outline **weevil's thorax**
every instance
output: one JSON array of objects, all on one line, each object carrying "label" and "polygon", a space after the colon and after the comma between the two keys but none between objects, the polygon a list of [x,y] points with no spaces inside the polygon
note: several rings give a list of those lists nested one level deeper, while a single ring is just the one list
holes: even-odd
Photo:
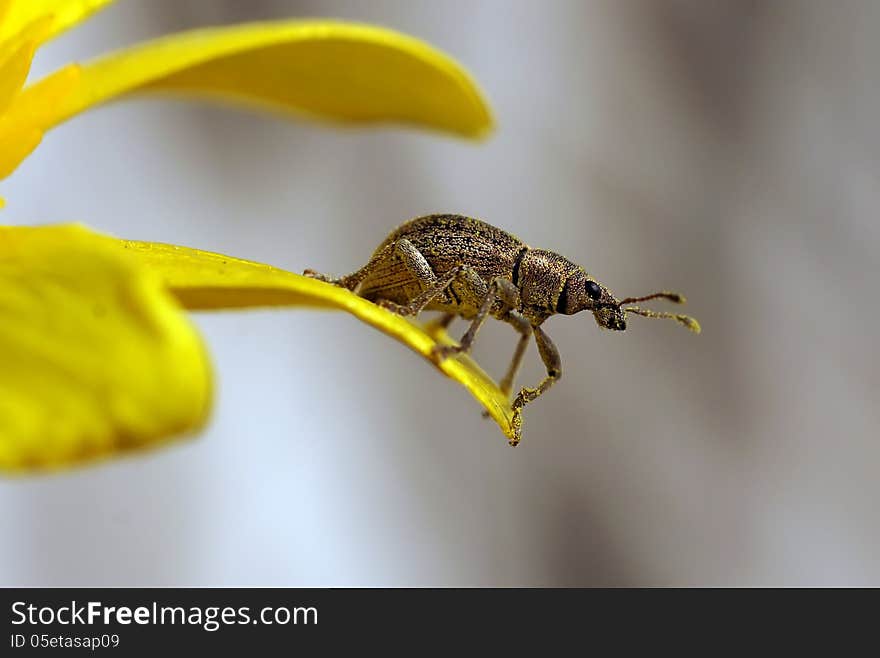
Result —
[{"label": "weevil's thorax", "polygon": [[538,249],[529,249],[522,257],[514,282],[519,288],[524,315],[534,324],[540,324],[548,317],[556,313],[560,297],[568,279],[582,268],[554,252]]}]

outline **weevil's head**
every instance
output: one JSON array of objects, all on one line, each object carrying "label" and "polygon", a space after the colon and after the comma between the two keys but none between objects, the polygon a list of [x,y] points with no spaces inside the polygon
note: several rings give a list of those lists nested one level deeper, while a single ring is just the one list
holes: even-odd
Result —
[{"label": "weevil's head", "polygon": [[698,334],[701,330],[699,323],[688,315],[652,311],[633,306],[623,305],[654,299],[664,299],[681,305],[686,299],[678,293],[664,291],[640,297],[632,297],[619,300],[604,286],[582,270],[578,270],[568,278],[557,302],[557,312],[569,315],[586,310],[592,311],[597,324],[602,328],[623,332],[627,327],[626,314],[631,313],[645,317],[673,319]]},{"label": "weevil's head", "polygon": [[557,312],[570,315],[587,310],[592,312],[597,324],[602,328],[620,331],[626,330],[625,312],[620,308],[620,303],[608,289],[582,270],[578,270],[567,279],[557,303]]}]

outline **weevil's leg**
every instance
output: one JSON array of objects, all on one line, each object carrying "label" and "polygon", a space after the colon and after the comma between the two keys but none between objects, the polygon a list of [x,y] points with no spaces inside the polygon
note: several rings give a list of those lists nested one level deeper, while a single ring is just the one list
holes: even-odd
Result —
[{"label": "weevil's leg", "polygon": [[311,269],[305,269],[303,272],[303,276],[311,278],[328,283],[334,284],[338,285],[341,279],[334,278],[329,275],[321,273]]},{"label": "weevil's leg", "polygon": [[428,322],[424,326],[426,332],[430,334],[440,329],[447,330],[450,325],[456,316],[452,313],[445,313]]},{"label": "weevil's leg", "polygon": [[[532,334],[532,326],[522,314],[515,310],[511,309],[501,320],[513,326],[520,335],[511,361],[506,373],[499,383],[499,388],[505,395],[509,397],[512,389],[513,383],[519,371],[525,351],[527,347]],[[482,411],[483,417],[488,418],[490,415],[488,411]]]},{"label": "weevil's leg", "polygon": [[408,272],[414,276],[419,282],[423,291],[427,291],[437,284],[437,277],[424,255],[407,239],[401,239],[393,243],[393,251],[395,255],[401,258]]},{"label": "weevil's leg", "polygon": [[468,281],[475,277],[480,281],[479,277],[473,269],[465,265],[459,265],[451,269],[441,278],[435,278],[428,288],[411,300],[409,304],[402,305],[386,300],[377,300],[377,304],[400,315],[407,316],[417,315],[436,297],[444,293],[447,288],[455,281],[461,279]]},{"label": "weevil's leg", "polygon": [[513,409],[520,409],[528,403],[533,401],[553,385],[562,375],[560,354],[547,334],[539,326],[534,326],[533,331],[539,352],[548,374],[541,383],[535,389],[523,388],[513,402]]},{"label": "weevil's leg", "polygon": [[424,256],[409,240],[403,239],[394,242],[394,254],[402,259],[407,270],[419,281],[422,292],[405,305],[401,305],[387,300],[378,300],[376,303],[403,316],[416,315],[424,309],[433,299],[442,294],[456,281],[462,280],[472,288],[485,287],[485,283],[471,267],[466,265],[459,265],[452,268],[442,276],[438,278]]},{"label": "weevil's leg", "polygon": [[386,267],[389,259],[396,256],[401,258],[405,266],[419,281],[424,289],[431,286],[437,278],[427,261],[409,240],[402,239],[387,245],[371,257],[367,264],[355,272],[339,278],[334,278],[310,269],[305,270],[303,274],[312,278],[335,284],[353,291],[379,266]]},{"label": "weevil's leg", "polygon": [[[352,273],[342,277],[336,278],[323,274],[311,269],[304,270],[303,275],[340,286],[348,289],[354,291],[363,280],[380,265],[384,265],[388,259],[393,257],[396,252],[400,243],[405,242],[412,248],[412,244],[405,240],[401,240],[387,245],[371,257],[367,264],[358,270]],[[404,259],[405,264],[408,261]]]},{"label": "weevil's leg", "polygon": [[331,282],[346,288],[354,292],[359,284],[372,272],[379,266],[385,264],[388,259],[393,257],[396,243],[391,243],[382,248],[378,253],[374,254],[364,266],[358,270],[348,275],[342,277]]},{"label": "weevil's leg", "polygon": [[510,364],[506,373],[499,383],[500,390],[509,396],[513,386],[513,382],[520,368],[524,354],[533,331],[532,326],[522,314],[514,310],[510,310],[505,318],[501,318],[506,322],[512,325],[520,335]]},{"label": "weevil's leg", "polygon": [[[426,259],[408,239],[402,239],[387,245],[374,255],[367,264],[355,272],[341,278],[335,283],[356,292],[359,285],[375,270],[380,267],[387,267],[389,260],[396,257],[401,259],[407,270],[418,280],[423,291],[432,287],[437,283],[437,278]],[[383,304],[393,310],[401,308],[397,305],[389,302]]]},{"label": "weevil's leg", "polygon": [[456,316],[452,313],[445,313],[425,323],[423,327],[426,333],[436,339],[438,334],[446,331]]},{"label": "weevil's leg", "polygon": [[436,320],[435,325],[441,328],[447,329],[455,318],[455,314],[451,313],[446,313]]},{"label": "weevil's leg", "polygon": [[501,301],[506,307],[517,307],[519,303],[519,290],[512,282],[497,276],[491,283],[479,311],[472,321],[470,326],[462,337],[458,345],[436,346],[433,353],[442,360],[454,354],[467,353],[470,349],[477,333],[481,327],[496,301]]}]

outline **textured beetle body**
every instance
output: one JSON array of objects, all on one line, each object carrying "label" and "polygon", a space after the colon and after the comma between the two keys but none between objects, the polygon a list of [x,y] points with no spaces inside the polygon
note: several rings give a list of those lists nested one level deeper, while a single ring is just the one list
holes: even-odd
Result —
[{"label": "textured beetle body", "polygon": [[[406,239],[423,255],[436,276],[441,277],[456,266],[466,264],[474,269],[487,287],[495,277],[503,277],[515,283],[514,271],[518,261],[528,250],[528,246],[514,236],[479,220],[457,215],[432,215],[411,220],[391,233],[375,252],[375,258],[399,240]],[[421,282],[408,270],[402,257],[393,255],[366,276],[355,290],[358,294],[373,301],[384,299],[403,305],[408,303],[422,291]],[[446,311],[470,320],[476,315],[485,293],[480,297],[477,291],[469,291],[465,282],[453,282],[447,290],[429,303],[424,310]]]},{"label": "textured beetle body", "polygon": [[520,408],[546,391],[562,375],[560,355],[540,325],[553,314],[573,315],[582,311],[591,311],[600,327],[621,331],[626,328],[625,313],[630,312],[651,317],[673,317],[695,331],[700,327],[688,317],[642,310],[636,307],[622,308],[623,303],[659,298],[680,302],[684,299],[674,293],[661,292],[644,297],[619,300],[581,267],[552,251],[533,249],[516,237],[483,221],[459,215],[439,214],[413,219],[393,231],[376,250],[366,265],[349,275],[336,279],[308,270],[307,274],[346,288],[401,315],[413,316],[426,309],[446,312],[445,324],[459,316],[472,322],[458,345],[435,347],[435,356],[440,359],[469,350],[480,327],[489,315],[511,325],[520,335],[510,366],[498,386],[509,394],[529,340],[533,336],[548,374],[536,388],[523,388],[513,401],[513,408]]},{"label": "textured beetle body", "polygon": [[[476,316],[492,281],[499,278],[510,282],[520,290],[520,301],[516,308],[535,325],[557,312],[558,302],[567,279],[582,269],[556,253],[531,248],[516,236],[480,220],[459,215],[430,215],[409,221],[392,232],[375,251],[371,260],[377,262],[352,290],[372,301],[386,300],[401,305],[407,304],[423,291],[423,284],[412,272],[401,255],[393,253],[393,245],[404,239],[422,254],[436,277],[441,278],[454,267],[465,265],[477,274],[484,287],[473,279],[462,278],[451,283],[447,289],[428,303],[423,310],[444,311],[470,320]],[[496,318],[505,313],[504,304],[495,303],[490,311]],[[358,279],[358,272],[350,276]]]}]

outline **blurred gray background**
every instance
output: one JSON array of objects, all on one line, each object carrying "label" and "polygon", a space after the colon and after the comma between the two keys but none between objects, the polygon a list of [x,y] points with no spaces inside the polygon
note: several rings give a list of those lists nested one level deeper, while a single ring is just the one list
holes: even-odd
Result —
[{"label": "blurred gray background", "polygon": [[[880,434],[877,282],[880,276],[880,140],[877,65],[880,49],[880,3],[675,1],[527,2],[128,0],[40,51],[34,74],[144,38],[202,25],[291,16],[331,16],[380,23],[418,36],[454,55],[474,73],[493,102],[500,129],[487,143],[477,145],[408,130],[342,131],[202,105],[152,100],[123,103],[92,112],[56,130],[4,187],[4,223],[80,220],[119,236],[187,244],[301,270],[306,266],[341,274],[359,267],[391,228],[411,217],[436,211],[469,213],[511,230],[534,246],[559,249],[623,296],[666,288],[684,291],[705,332],[698,338],[671,324],[633,318],[625,335],[599,331],[590,317],[554,318],[545,325],[563,355],[565,379],[526,412],[524,442],[513,450],[466,392],[395,342],[344,314],[281,310],[196,316],[216,361],[219,392],[212,424],[201,436],[161,451],[52,476],[0,482],[0,583],[7,585],[880,585]],[[492,325],[481,334],[475,353],[491,372],[502,373],[516,339],[509,327]],[[532,346],[521,383],[533,383],[542,373]]]}]

